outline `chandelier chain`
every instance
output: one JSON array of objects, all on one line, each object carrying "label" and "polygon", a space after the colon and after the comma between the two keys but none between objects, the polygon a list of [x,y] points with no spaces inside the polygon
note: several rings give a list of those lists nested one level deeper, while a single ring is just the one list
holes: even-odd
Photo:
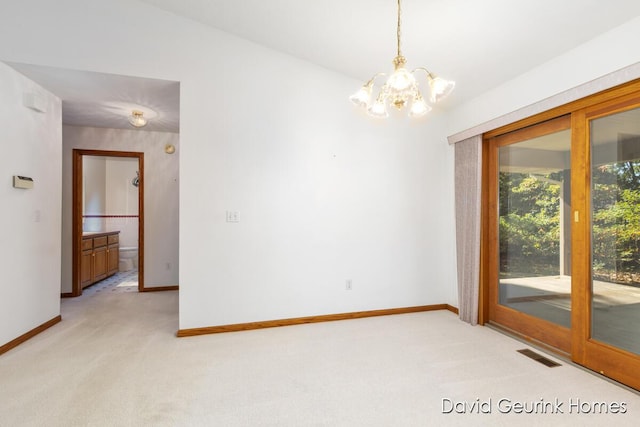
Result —
[{"label": "chandelier chain", "polygon": [[[453,90],[455,83],[435,76],[424,67],[419,67],[411,71],[406,68],[406,59],[402,54],[402,7],[401,0],[397,0],[397,27],[396,31],[397,41],[397,54],[392,62],[394,66],[393,72],[389,75],[385,73],[377,73],[361,87],[359,91],[354,94],[349,98],[355,105],[365,108],[370,116],[386,119],[389,115],[386,107],[391,106],[399,110],[410,105],[409,117],[419,117],[425,115],[432,109],[425,101],[414,75],[418,70],[426,71],[430,94],[429,100],[434,104],[446,96]],[[380,87],[374,88],[374,81],[381,76],[387,77],[386,82]]]},{"label": "chandelier chain", "polygon": [[402,12],[401,5],[401,0],[397,0],[398,7],[397,28],[397,56],[402,56],[401,49],[401,10]]}]

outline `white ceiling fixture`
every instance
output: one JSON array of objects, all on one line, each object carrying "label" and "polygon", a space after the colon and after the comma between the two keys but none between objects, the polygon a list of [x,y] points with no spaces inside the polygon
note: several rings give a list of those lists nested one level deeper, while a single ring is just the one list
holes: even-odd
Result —
[{"label": "white ceiling fixture", "polygon": [[131,114],[128,118],[129,123],[133,126],[137,128],[144,127],[147,123],[147,119],[143,117],[145,116],[143,112],[138,110],[133,110]]},{"label": "white ceiling fixture", "polygon": [[386,73],[377,73],[357,92],[349,98],[355,104],[366,109],[369,115],[379,118],[385,118],[389,116],[387,109],[388,104],[401,111],[406,105],[411,104],[408,115],[412,117],[419,117],[425,115],[432,109],[424,100],[415,76],[417,72],[424,72],[430,88],[430,103],[436,103],[452,92],[455,86],[455,82],[446,80],[436,76],[430,71],[423,67],[418,67],[410,72],[405,68],[406,58],[402,55],[401,44],[401,0],[397,0],[397,54],[393,61],[394,70],[379,90],[372,105],[372,95],[375,82],[378,77],[387,77]]}]

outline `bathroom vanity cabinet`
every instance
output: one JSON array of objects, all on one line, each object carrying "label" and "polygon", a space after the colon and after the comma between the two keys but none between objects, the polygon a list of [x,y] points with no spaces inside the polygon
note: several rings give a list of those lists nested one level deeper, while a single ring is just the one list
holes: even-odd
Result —
[{"label": "bathroom vanity cabinet", "polygon": [[83,233],[81,248],[80,278],[82,289],[114,274],[118,271],[119,259],[119,231],[113,231],[111,232],[95,232]]}]

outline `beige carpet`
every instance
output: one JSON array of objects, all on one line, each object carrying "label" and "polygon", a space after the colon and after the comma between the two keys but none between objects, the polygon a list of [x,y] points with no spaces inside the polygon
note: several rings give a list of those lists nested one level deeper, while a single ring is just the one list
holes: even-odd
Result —
[{"label": "beige carpet", "polygon": [[[640,417],[640,396],[571,365],[548,368],[516,352],[527,346],[488,328],[467,326],[448,311],[430,312],[177,339],[177,292],[140,293],[102,291],[63,301],[63,322],[0,357],[0,426],[451,426],[537,426],[571,425],[582,426],[636,426]],[[595,408],[592,403],[624,404],[625,414],[578,414],[568,406],[579,402],[582,410]],[[508,403],[540,404],[538,414],[515,413]],[[476,401],[492,411],[488,415],[469,408]],[[468,413],[445,413],[454,403],[459,411],[466,401]],[[550,408],[558,402],[563,413],[551,413]]]}]

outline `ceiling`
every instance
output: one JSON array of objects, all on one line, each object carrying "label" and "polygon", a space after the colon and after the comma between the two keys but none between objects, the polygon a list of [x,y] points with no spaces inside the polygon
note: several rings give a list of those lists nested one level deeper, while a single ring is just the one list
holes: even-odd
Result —
[{"label": "ceiling", "polygon": [[[409,69],[422,66],[442,77],[456,81],[456,90],[439,107],[445,109],[459,105],[591,39],[640,15],[640,0],[608,0],[604,12],[602,0],[403,0],[402,5],[402,48]],[[291,55],[364,82],[376,73],[390,71],[396,51],[396,0],[141,0],[151,5]],[[122,117],[135,108],[144,111],[146,115],[158,115],[143,129],[179,132],[179,83],[157,80],[51,68],[11,63],[13,67],[63,99],[63,123],[74,125],[123,128],[132,128]]]},{"label": "ceiling", "polygon": [[67,125],[130,129],[137,129],[130,125],[127,118],[135,110],[142,111],[149,123],[142,130],[179,133],[179,83],[170,81],[64,69],[15,63],[7,64],[62,99],[62,122]]},{"label": "ceiling", "polygon": [[[640,0],[608,0],[604,9],[602,0],[402,0],[402,48],[409,69],[422,66],[442,77],[456,81],[457,85],[447,104],[458,105],[563,53],[591,39],[640,15]],[[396,51],[397,2],[392,0],[141,0],[144,2],[314,63],[364,82],[378,72],[390,72]]]}]

